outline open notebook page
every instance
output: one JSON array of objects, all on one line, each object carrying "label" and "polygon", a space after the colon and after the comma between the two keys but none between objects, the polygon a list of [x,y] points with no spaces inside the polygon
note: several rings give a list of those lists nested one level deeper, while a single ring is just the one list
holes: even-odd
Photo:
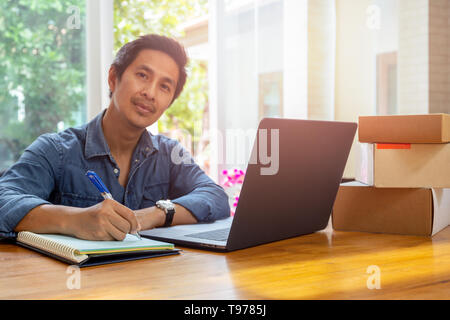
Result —
[{"label": "open notebook page", "polygon": [[127,234],[125,239],[122,241],[100,241],[84,240],[68,236],[52,234],[40,234],[40,236],[61,244],[68,246],[76,250],[80,254],[95,254],[121,252],[137,251],[150,250],[169,250],[174,248],[173,244],[143,238],[140,240],[133,235]]}]

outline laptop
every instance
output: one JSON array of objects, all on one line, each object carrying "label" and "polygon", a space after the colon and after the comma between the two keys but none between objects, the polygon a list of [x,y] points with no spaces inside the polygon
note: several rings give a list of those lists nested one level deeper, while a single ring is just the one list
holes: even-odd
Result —
[{"label": "laptop", "polygon": [[316,232],[327,227],[357,127],[357,123],[329,121],[304,120],[272,118],[265,118],[260,121],[234,216],[211,223],[201,223],[190,225],[181,225],[142,231],[140,235],[153,239],[177,244],[182,246],[223,251],[232,251]]}]

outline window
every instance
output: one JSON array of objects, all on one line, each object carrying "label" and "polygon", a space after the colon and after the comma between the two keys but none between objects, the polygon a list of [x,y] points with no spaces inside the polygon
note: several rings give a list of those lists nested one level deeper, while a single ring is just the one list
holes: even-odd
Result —
[{"label": "window", "polygon": [[[305,48],[301,40],[287,52],[285,40],[292,30],[297,31],[295,23],[286,28],[286,19],[292,19],[294,15],[297,22],[302,21],[301,16],[296,12],[288,13],[292,6],[304,5],[299,1],[267,0],[223,0],[221,1],[210,1],[210,44],[213,54],[210,58],[210,85],[212,121],[211,126],[212,132],[211,175],[216,181],[220,180],[221,172],[233,170],[245,170],[253,144],[259,121],[264,117],[289,117],[301,110],[298,86],[306,81],[298,81],[299,77],[307,75],[304,67],[302,72],[302,56],[296,54]],[[296,83],[294,100],[292,99],[293,91],[284,87],[286,83]],[[284,105],[287,100],[292,108],[288,111]]]},{"label": "window", "polygon": [[17,160],[25,148],[41,134],[63,130],[69,127],[84,123],[86,119],[85,46],[85,0],[57,0],[21,1],[0,1],[0,170],[4,170]]}]

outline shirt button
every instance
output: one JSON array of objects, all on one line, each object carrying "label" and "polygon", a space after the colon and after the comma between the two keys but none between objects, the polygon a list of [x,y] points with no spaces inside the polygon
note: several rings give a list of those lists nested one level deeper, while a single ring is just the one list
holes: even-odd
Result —
[{"label": "shirt button", "polygon": [[136,164],[138,161],[139,163],[139,159],[135,159]]},{"label": "shirt button", "polygon": [[115,175],[116,174],[120,173],[119,172],[119,171],[116,167],[114,170]]}]

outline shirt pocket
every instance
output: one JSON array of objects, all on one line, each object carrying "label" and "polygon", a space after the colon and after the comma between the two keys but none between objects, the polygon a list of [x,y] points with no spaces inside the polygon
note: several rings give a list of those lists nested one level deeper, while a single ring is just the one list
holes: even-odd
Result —
[{"label": "shirt pocket", "polygon": [[168,195],[169,182],[164,182],[156,184],[149,186],[144,187],[143,195],[141,204],[141,208],[148,208],[156,205],[156,202],[163,199],[167,199]]},{"label": "shirt pocket", "polygon": [[89,207],[97,204],[103,201],[105,199],[104,198],[100,196],[86,195],[82,195],[70,193],[61,193],[60,198],[61,205],[76,207],[83,208]]}]

